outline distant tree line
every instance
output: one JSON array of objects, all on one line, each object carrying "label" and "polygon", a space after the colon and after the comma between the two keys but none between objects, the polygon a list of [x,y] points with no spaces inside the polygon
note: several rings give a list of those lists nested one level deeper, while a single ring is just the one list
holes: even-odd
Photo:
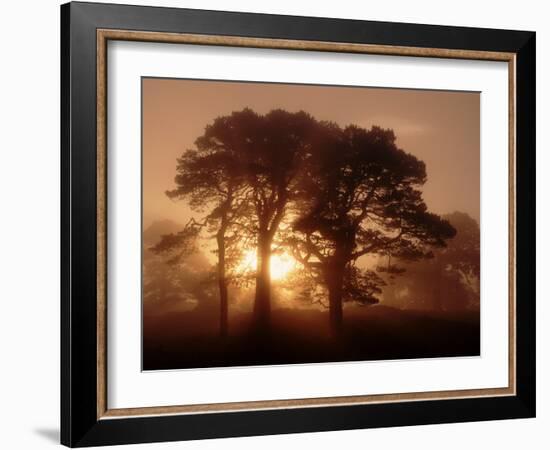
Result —
[{"label": "distant tree line", "polygon": [[479,310],[480,290],[480,231],[479,224],[466,213],[455,212],[442,217],[450,222],[457,232],[456,236],[443,248],[434,249],[434,258],[414,262],[400,261],[387,256],[379,257],[378,271],[387,271],[387,264],[399,264],[399,276],[390,273],[383,291],[383,299],[385,304],[402,308],[415,308],[434,311],[450,311]]},{"label": "distant tree line", "polygon": [[[432,249],[445,247],[446,241],[455,235],[455,230],[448,221],[428,211],[420,189],[427,179],[425,163],[396,146],[395,132],[375,126],[367,129],[352,125],[343,128],[332,122],[317,120],[305,112],[288,112],[277,108],[262,116],[249,108],[215,119],[195,141],[195,147],[184,152],[177,160],[175,188],[165,193],[172,199],[185,200],[197,214],[180,232],[164,235],[153,251],[157,253],[170,253],[174,262],[196,250],[197,238],[204,233],[215,237],[217,261],[216,275],[220,302],[220,336],[228,334],[228,284],[240,282],[239,264],[245,249],[255,248],[257,257],[253,314],[255,331],[268,334],[270,328],[271,296],[270,262],[275,248],[283,248],[299,262],[305,275],[326,292],[330,326],[335,337],[341,333],[343,322],[343,301],[376,304],[383,280],[375,271],[358,268],[357,261],[364,255],[391,255],[401,261],[411,262],[432,257]],[[386,270],[400,270],[390,264]]]}]

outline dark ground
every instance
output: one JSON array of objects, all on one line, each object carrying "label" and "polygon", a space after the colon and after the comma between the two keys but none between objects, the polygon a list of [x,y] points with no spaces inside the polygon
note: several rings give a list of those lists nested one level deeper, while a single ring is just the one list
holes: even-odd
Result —
[{"label": "dark ground", "polygon": [[450,313],[401,310],[379,305],[360,308],[345,308],[344,334],[338,342],[330,338],[328,327],[328,313],[316,310],[280,309],[272,311],[272,330],[270,338],[261,341],[249,333],[251,314],[241,314],[230,316],[230,335],[222,339],[216,335],[217,325],[212,314],[204,315],[197,312],[172,313],[161,316],[144,314],[143,370],[151,370],[278,364],[333,362],[342,361],[379,360],[441,357],[474,356],[480,355],[480,338],[479,313]]}]

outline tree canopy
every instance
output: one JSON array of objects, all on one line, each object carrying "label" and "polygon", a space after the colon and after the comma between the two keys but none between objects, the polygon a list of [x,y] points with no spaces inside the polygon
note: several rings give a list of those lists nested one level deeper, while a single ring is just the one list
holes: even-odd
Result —
[{"label": "tree canopy", "polygon": [[[414,156],[397,147],[394,131],[373,127],[369,130],[355,126],[349,126],[343,129],[334,124],[325,124],[325,132],[308,162],[308,176],[302,179],[300,200],[297,206],[301,212],[294,223],[294,234],[290,241],[296,257],[307,268],[321,273],[329,293],[329,306],[333,327],[336,333],[342,324],[342,300],[348,296],[351,287],[367,283],[373,293],[379,292],[375,287],[379,282],[374,274],[359,269],[354,265],[360,257],[369,254],[390,254],[409,260],[431,257],[431,248],[445,246],[445,240],[453,237],[456,231],[447,221],[428,211],[420,189],[426,180],[426,165]],[[372,293],[367,298],[373,299]]]},{"label": "tree canopy", "polygon": [[237,265],[242,248],[255,248],[257,255],[254,308],[255,321],[259,328],[268,329],[271,304],[270,262],[275,241],[286,246],[313,280],[328,291],[329,317],[335,333],[342,327],[342,301],[353,301],[363,304],[377,303],[383,281],[374,271],[362,269],[356,262],[365,255],[390,255],[409,261],[431,257],[433,248],[441,248],[456,232],[449,222],[430,212],[422,196],[421,188],[427,179],[425,163],[399,148],[393,131],[375,126],[369,129],[351,125],[343,128],[334,123],[319,121],[304,111],[292,112],[276,109],[262,115],[247,108],[215,119],[195,141],[195,148],[187,150],[177,161],[174,189],[166,193],[173,200],[187,199],[192,209],[202,216],[198,219],[192,218],[182,232],[164,236],[155,248],[157,252],[180,250],[181,254],[189,252],[198,236],[206,230],[216,236],[218,261],[217,270],[221,303],[221,332],[226,334],[229,272]]}]

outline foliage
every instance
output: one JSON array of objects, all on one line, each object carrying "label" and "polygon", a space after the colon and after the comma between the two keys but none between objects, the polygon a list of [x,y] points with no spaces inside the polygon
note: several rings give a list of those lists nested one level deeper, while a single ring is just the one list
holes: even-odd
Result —
[{"label": "foliage", "polygon": [[[370,299],[380,292],[379,287],[381,280],[372,277],[367,286],[354,265],[359,258],[368,254],[391,254],[408,261],[432,257],[432,247],[445,247],[445,240],[454,237],[455,230],[447,221],[428,211],[420,189],[426,180],[425,164],[414,156],[398,148],[393,131],[376,127],[366,130],[353,125],[342,129],[334,124],[324,124],[323,136],[308,162],[307,176],[302,178],[300,200],[297,206],[298,216],[294,223],[294,233],[289,242],[297,259],[301,261],[305,267],[322,273],[330,290],[331,278],[335,272],[341,271],[341,280],[335,283],[344,283],[343,298],[350,298],[350,292],[358,294],[357,286],[362,287]],[[355,281],[345,284],[345,279],[350,277]]]},{"label": "foliage", "polygon": [[[292,112],[276,109],[262,115],[247,108],[216,118],[195,141],[195,148],[185,151],[177,161],[175,188],[165,193],[174,200],[185,199],[201,219],[193,218],[181,231],[164,236],[152,249],[156,254],[171,254],[170,262],[175,263],[195,251],[199,237],[216,238],[217,271],[222,305],[227,303],[227,283],[247,284],[252,280],[252,274],[239,268],[244,252],[257,249],[255,317],[265,325],[269,321],[270,298],[270,258],[277,249],[286,247],[303,266],[302,285],[310,284],[309,294],[304,290],[302,295],[315,302],[326,304],[320,297],[322,290],[328,292],[330,310],[336,312],[334,321],[341,321],[341,302],[350,301],[365,305],[377,303],[384,281],[375,271],[361,269],[357,263],[365,255],[389,255],[407,262],[433,257],[433,249],[445,247],[445,242],[454,236],[455,230],[447,221],[429,211],[422,197],[421,187],[427,180],[425,163],[397,146],[394,132],[376,126],[366,129],[353,125],[342,128],[334,123],[318,121],[304,111]],[[403,269],[389,264],[386,273],[397,274]]]},{"label": "foliage", "polygon": [[[406,271],[402,276],[388,284],[383,293],[385,303],[403,307],[443,310],[479,309],[480,281],[480,232],[478,223],[467,214],[460,212],[455,212],[444,217],[457,229],[456,236],[450,240],[445,248],[435,249],[433,259],[414,263],[400,260],[399,262]],[[399,297],[399,292],[406,292]]]}]

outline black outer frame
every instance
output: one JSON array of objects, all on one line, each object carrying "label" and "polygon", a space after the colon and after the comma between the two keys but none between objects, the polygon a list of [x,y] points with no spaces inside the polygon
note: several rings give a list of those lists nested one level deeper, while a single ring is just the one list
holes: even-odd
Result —
[{"label": "black outer frame", "polygon": [[[536,408],[535,387],[535,51],[535,33],[531,32],[258,14],[73,2],[61,6],[61,443],[72,447],[320,431],[534,417]],[[517,396],[490,397],[288,409],[105,419],[97,419],[97,318],[96,137],[96,32],[98,28],[288,39],[504,52],[516,53],[516,248],[516,300]]]}]

